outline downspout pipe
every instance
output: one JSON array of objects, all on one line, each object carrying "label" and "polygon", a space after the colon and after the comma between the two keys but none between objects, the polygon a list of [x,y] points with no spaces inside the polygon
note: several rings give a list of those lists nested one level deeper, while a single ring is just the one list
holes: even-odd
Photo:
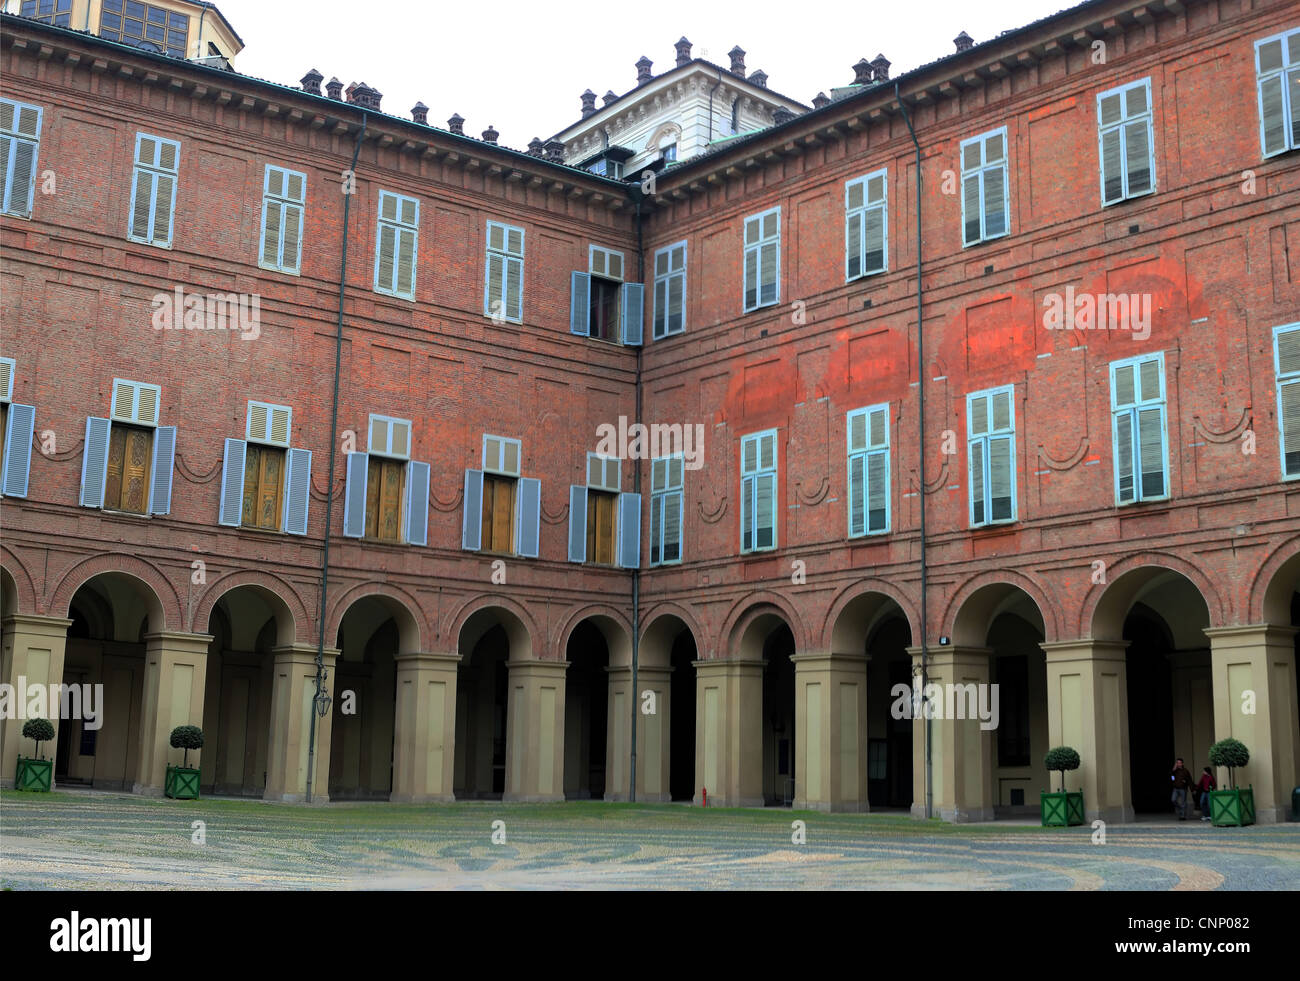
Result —
[{"label": "downspout pipe", "polygon": [[[639,688],[639,590],[640,570],[639,565],[632,570],[632,650],[631,751],[628,801],[636,802],[637,742],[640,697]],[[642,197],[640,184],[634,184],[635,191],[638,276],[638,282],[644,282],[643,224]],[[641,344],[636,350],[635,389],[635,421],[640,422],[642,415],[642,355],[646,331],[643,321]],[[641,467],[638,459],[633,467],[633,490],[640,501],[641,489]]]},{"label": "downspout pipe", "polygon": [[713,106],[714,94],[721,85],[723,80],[721,71],[719,71],[717,83],[711,89],[709,95],[709,108],[708,112],[709,118],[709,125],[707,145],[713,143],[713,123],[714,117]]},{"label": "downspout pipe", "polygon": [[[916,172],[916,304],[917,326],[919,486],[920,509],[920,604],[921,691],[923,700],[928,687],[927,601],[928,583],[926,505],[925,394],[925,376],[927,369],[924,352],[922,261],[922,242],[921,149],[906,105],[901,98],[899,83],[895,80],[895,98],[903,114],[915,150]],[[925,712],[925,819],[933,817],[933,763],[932,758],[933,730],[930,712]]]},{"label": "downspout pipe", "polygon": [[309,732],[306,789],[306,802],[310,803],[312,799],[315,748],[318,712],[316,706],[324,687],[323,655],[326,625],[328,582],[337,443],[336,437],[339,406],[344,305],[348,249],[350,205],[353,194],[348,192],[348,177],[354,180],[360,147],[365,137],[369,114],[362,113],[362,124],[357,136],[349,172],[344,179],[344,208],[336,333],[336,350],[329,440],[330,444],[323,548],[315,682],[315,695],[313,699]]}]

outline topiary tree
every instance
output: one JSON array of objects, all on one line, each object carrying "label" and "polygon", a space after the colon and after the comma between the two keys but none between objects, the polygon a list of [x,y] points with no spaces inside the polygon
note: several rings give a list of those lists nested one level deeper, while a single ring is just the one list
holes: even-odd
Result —
[{"label": "topiary tree", "polygon": [[191,725],[182,725],[173,729],[170,735],[170,745],[174,748],[184,748],[183,768],[188,766],[188,753],[190,749],[198,750],[202,748],[204,740],[202,731],[199,727]]},{"label": "topiary tree", "polygon": [[1232,789],[1236,789],[1234,768],[1246,766],[1249,761],[1250,755],[1248,748],[1239,740],[1232,738],[1226,738],[1215,743],[1209,750],[1209,759],[1211,764],[1218,767],[1228,767],[1230,775],[1230,781]]},{"label": "topiary tree", "polygon": [[43,759],[40,749],[40,744],[44,741],[52,740],[55,735],[54,727],[49,720],[42,718],[33,718],[26,721],[22,729],[22,736],[34,740],[39,759]]},{"label": "topiary tree", "polygon": [[1074,770],[1079,768],[1081,764],[1080,756],[1073,748],[1066,746],[1054,747],[1045,756],[1045,766],[1050,771],[1061,771],[1061,791],[1065,792],[1064,779],[1064,772],[1068,770]]}]

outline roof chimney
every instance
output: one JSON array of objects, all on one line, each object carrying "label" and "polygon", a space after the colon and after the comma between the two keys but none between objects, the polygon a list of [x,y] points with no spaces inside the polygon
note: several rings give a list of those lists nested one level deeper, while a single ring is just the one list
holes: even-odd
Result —
[{"label": "roof chimney", "polygon": [[499,132],[495,130],[490,123],[487,130],[483,131],[482,136],[483,141],[492,144],[496,144]]},{"label": "roof chimney", "polygon": [[774,125],[780,125],[795,118],[795,113],[789,109],[783,106],[778,106],[773,111],[773,117]]},{"label": "roof chimney", "polygon": [[596,96],[589,88],[581,94],[582,112],[582,118],[585,119],[596,112],[595,104]]},{"label": "roof chimney", "polygon": [[872,83],[872,67],[870,62],[864,58],[852,66],[854,71],[854,79],[852,84],[857,85],[867,85]]},{"label": "roof chimney", "polygon": [[823,92],[818,92],[816,96],[811,100],[814,108],[819,109],[826,105],[831,101],[827,95]]},{"label": "roof chimney", "polygon": [[643,55],[636,63],[637,73],[637,85],[640,86],[644,85],[652,80],[652,61]]},{"label": "roof chimney", "polygon": [[874,72],[874,80],[877,82],[889,80],[889,68],[891,63],[885,58],[883,54],[878,54],[876,58],[872,60],[871,65]]},{"label": "roof chimney", "polygon": [[749,76],[749,80],[755,85],[766,89],[768,77],[766,73],[760,70],[754,72]]},{"label": "roof chimney", "polygon": [[545,159],[553,162],[564,163],[564,142],[557,140],[552,140],[545,143],[544,147],[545,151]]},{"label": "roof chimney", "polygon": [[617,100],[618,97],[612,90],[608,90],[602,98],[604,106],[608,106],[613,102]]},{"label": "roof chimney", "polygon": [[307,93],[319,96],[321,93],[320,84],[323,79],[323,75],[313,68],[301,79],[302,90]]},{"label": "roof chimney", "polygon": [[683,36],[675,45],[676,55],[676,66],[679,67],[689,63],[692,59],[691,54],[691,42]]},{"label": "roof chimney", "polygon": [[746,73],[744,59],[746,52],[738,46],[736,46],[728,52],[731,60],[731,72],[743,78]]},{"label": "roof chimney", "polygon": [[428,107],[421,102],[418,102],[411,110],[413,121],[422,125],[428,125],[427,119]]},{"label": "roof chimney", "polygon": [[531,156],[541,158],[544,153],[544,144],[539,138],[535,137],[529,143],[527,153]]},{"label": "roof chimney", "polygon": [[974,43],[973,39],[963,30],[954,40],[955,47],[957,52],[962,52],[968,50],[973,47]]},{"label": "roof chimney", "polygon": [[457,113],[448,119],[449,131],[454,134],[460,135],[464,135],[463,127],[464,119]]},{"label": "roof chimney", "polygon": [[330,81],[326,84],[328,98],[341,102],[343,85],[336,77],[332,77]]}]

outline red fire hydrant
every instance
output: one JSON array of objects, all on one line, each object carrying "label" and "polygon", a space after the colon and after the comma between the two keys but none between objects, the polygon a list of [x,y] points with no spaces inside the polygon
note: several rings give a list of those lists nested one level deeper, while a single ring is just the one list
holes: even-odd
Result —
[{"label": "red fire hydrant", "polygon": [[707,808],[707,787],[702,788],[702,806]]}]

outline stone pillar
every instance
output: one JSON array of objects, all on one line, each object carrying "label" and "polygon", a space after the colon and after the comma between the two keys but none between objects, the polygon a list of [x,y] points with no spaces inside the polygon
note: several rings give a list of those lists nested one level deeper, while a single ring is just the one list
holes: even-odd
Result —
[{"label": "stone pillar", "polygon": [[[1081,768],[1065,773],[1066,790],[1083,792],[1086,819],[1089,823],[1098,819],[1111,823],[1130,822],[1134,819],[1131,792],[1125,652],[1129,641],[1078,640],[1040,643],[1046,655],[1048,703],[1049,747],[1068,746],[1080,752]],[[1049,779],[1059,780],[1059,773],[1051,773]],[[1045,789],[1058,790],[1056,783]]]},{"label": "stone pillar", "polygon": [[508,670],[507,750],[504,800],[529,802],[560,801],[564,799],[564,742],[565,676],[569,662],[558,660],[512,660],[505,663]]},{"label": "stone pillar", "polygon": [[[0,787],[11,788],[14,784],[17,756],[33,756],[37,748],[32,741],[21,737],[22,728],[27,719],[28,690],[36,683],[45,686],[62,684],[67,634],[70,619],[24,614],[12,614],[4,617],[0,645],[0,682],[12,686],[12,704],[7,718],[0,719]],[[40,747],[42,757],[51,758],[57,749],[60,704],[50,705],[46,697],[43,712],[55,728],[55,738]],[[103,699],[95,699],[94,708],[101,714],[97,722],[102,725]],[[45,687],[47,697],[50,689]]]},{"label": "stone pillar", "polygon": [[270,733],[265,800],[300,802],[306,799],[309,749],[312,755],[312,803],[328,802],[332,718],[338,707],[337,693],[333,689],[331,675],[339,650],[324,649],[323,663],[326,674],[325,688],[330,691],[333,701],[330,711],[324,716],[316,715],[315,743],[311,745],[311,722],[315,709],[316,648],[310,644],[274,648]]},{"label": "stone pillar", "polygon": [[[1217,739],[1233,737],[1245,744],[1251,755],[1247,766],[1236,771],[1237,786],[1253,786],[1258,823],[1273,823],[1287,820],[1291,790],[1300,784],[1300,729],[1298,723],[1295,646],[1296,627],[1263,624],[1204,629],[1211,642],[1215,730]],[[1219,768],[1216,777],[1221,788],[1228,786],[1228,771]]]},{"label": "stone pillar", "polygon": [[691,662],[697,671],[696,760],[696,804],[701,803],[701,789],[707,789],[710,804],[721,806],[763,806],[762,745],[763,674],[765,663],[762,659],[723,658]]},{"label": "stone pillar", "polygon": [[458,654],[410,653],[396,655],[396,711],[394,731],[394,762],[392,802],[453,801],[454,753],[457,666],[461,658]]},{"label": "stone pillar", "polygon": [[[982,729],[979,717],[953,718],[957,703],[967,704],[959,689],[948,689],[952,685],[988,685],[990,680],[990,648],[941,646],[929,648],[928,684],[934,688],[914,716],[914,815],[924,815],[926,733],[928,725],[932,738],[931,752],[933,815],[950,822],[988,821],[994,819],[992,785],[992,730]],[[920,672],[920,648],[907,648],[913,659],[914,677]],[[948,698],[951,690],[961,697]],[[932,719],[925,719],[926,711],[932,712]]]},{"label": "stone pillar", "polygon": [[672,668],[638,666],[637,697],[632,697],[632,671],[630,666],[607,668],[609,674],[606,800],[627,801],[628,793],[632,715],[637,714],[637,767],[636,794],[638,802],[668,802],[671,798],[669,787],[671,706],[669,681]]},{"label": "stone pillar", "polygon": [[827,811],[864,812],[868,810],[867,794],[866,717],[867,656],[862,654],[806,653],[792,656],[796,674],[796,775],[795,808]]},{"label": "stone pillar", "polygon": [[[164,631],[145,634],[146,649],[138,767],[131,792],[148,796],[160,796],[164,793],[166,765],[180,765],[187,754],[170,746],[170,731],[180,725],[202,726],[208,650],[213,637],[209,635]],[[188,755],[190,768],[200,769],[201,751],[190,751]]]}]

